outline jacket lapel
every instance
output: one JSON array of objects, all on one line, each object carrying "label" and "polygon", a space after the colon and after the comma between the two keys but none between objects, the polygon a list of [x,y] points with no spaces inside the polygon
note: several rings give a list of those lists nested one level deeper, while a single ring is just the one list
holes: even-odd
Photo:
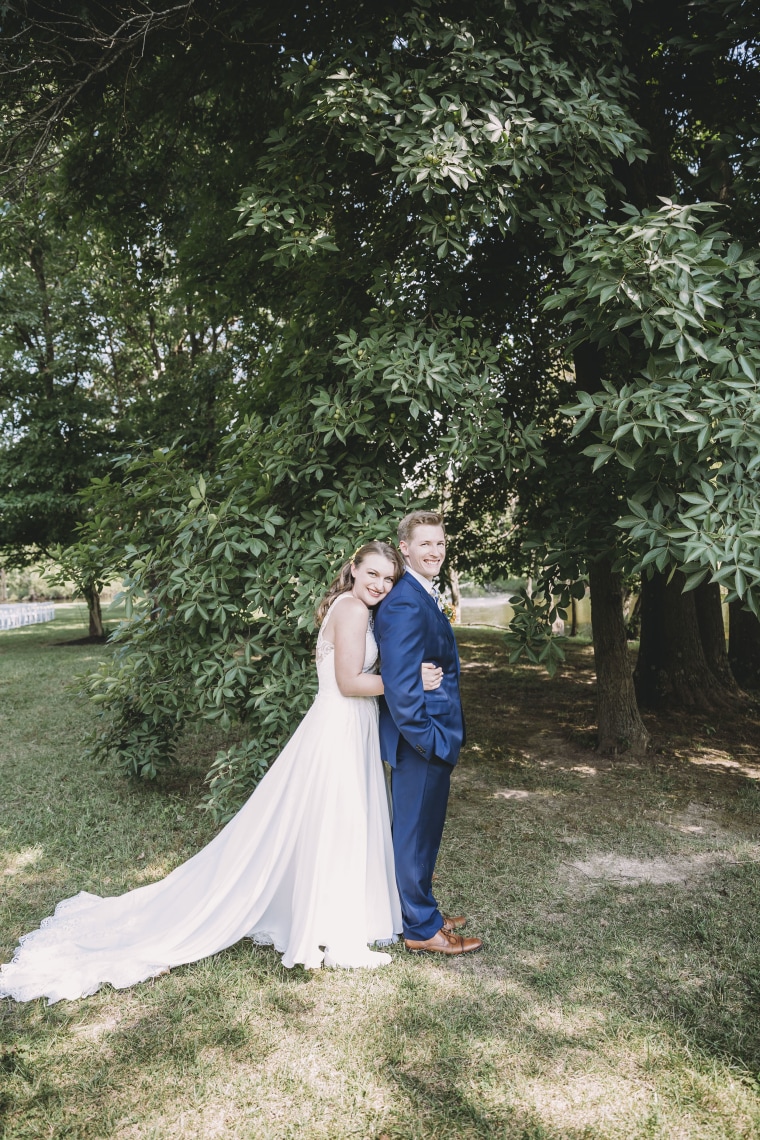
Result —
[{"label": "jacket lapel", "polygon": [[404,579],[426,599],[428,604],[433,608],[439,620],[443,622],[444,627],[453,639],[453,631],[451,627],[451,623],[445,614],[436,604],[432,596],[417,580],[412,574],[405,573]]}]

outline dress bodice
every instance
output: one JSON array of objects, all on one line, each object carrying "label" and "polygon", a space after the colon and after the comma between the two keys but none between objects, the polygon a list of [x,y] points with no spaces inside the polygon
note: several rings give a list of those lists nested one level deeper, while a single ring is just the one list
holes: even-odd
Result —
[{"label": "dress bodice", "polygon": [[[332,603],[321,625],[318,636],[316,650],[316,661],[320,693],[329,691],[339,692],[335,675],[334,654],[334,644],[325,637],[334,609],[349,594],[341,594]],[[378,649],[373,630],[374,623],[372,613],[368,610],[368,622],[365,640],[365,657],[362,671],[366,673],[375,672],[378,659]]]}]

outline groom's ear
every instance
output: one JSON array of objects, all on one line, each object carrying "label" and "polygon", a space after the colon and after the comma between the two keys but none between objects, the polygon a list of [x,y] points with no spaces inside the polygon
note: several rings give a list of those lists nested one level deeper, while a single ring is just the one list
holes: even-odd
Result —
[{"label": "groom's ear", "polygon": [[399,549],[402,555],[405,559],[408,555],[408,546],[407,542],[403,541],[399,541]]}]

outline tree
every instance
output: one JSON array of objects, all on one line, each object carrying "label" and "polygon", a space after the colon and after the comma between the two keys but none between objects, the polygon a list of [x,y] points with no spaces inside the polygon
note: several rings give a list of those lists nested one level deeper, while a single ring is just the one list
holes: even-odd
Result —
[{"label": "tree", "polygon": [[[731,227],[735,233],[754,233],[752,203],[756,201],[756,165],[753,158],[754,116],[758,92],[757,29],[739,4],[638,5],[620,43],[624,58],[640,81],[630,107],[637,122],[647,131],[650,153],[645,160],[615,167],[625,193],[645,212],[658,206],[657,196],[673,194],[677,189],[690,196],[714,195],[731,206]],[[601,338],[641,318],[631,300],[618,293],[614,310],[604,303],[621,285],[624,291],[632,280],[621,271],[617,282],[605,274],[608,256],[614,259],[616,243],[630,241],[630,233],[615,227],[625,214],[610,197],[611,217],[604,250],[583,245],[579,260],[569,257],[566,266],[582,265],[587,274],[576,277],[581,304],[594,329],[590,337],[584,319],[576,329],[574,373],[585,403],[565,397],[580,422],[573,439],[594,458],[593,490],[590,494],[589,472],[572,466],[567,450],[574,445],[560,430],[561,449],[552,448],[545,474],[531,470],[517,496],[525,507],[511,512],[515,522],[509,546],[519,559],[519,548],[528,549],[534,566],[546,566],[546,586],[550,596],[557,584],[584,571],[585,556],[606,544],[619,571],[630,574],[649,549],[623,545],[611,536],[611,525],[625,513],[623,480],[605,477],[610,465],[600,466],[606,445],[588,440],[589,406],[605,389],[616,391],[646,365],[646,352],[630,353],[630,344],[598,349]],[[689,687],[667,675],[671,665],[692,651],[704,657],[702,642],[691,630],[690,651],[683,641],[689,627],[686,622],[674,626],[666,643],[661,623],[645,621],[637,677],[641,694],[643,677],[658,675],[672,699],[678,692],[689,704],[695,700],[694,677]],[[705,699],[722,703],[735,697],[736,688],[727,670],[723,648],[713,636],[708,650],[715,668],[693,662],[693,672],[705,686]],[[716,627],[702,603],[703,590],[698,588],[691,618],[703,630]],[[644,596],[657,587],[664,588],[663,573],[649,563],[640,588]],[[642,483],[646,483],[644,446],[619,471],[631,487],[636,482],[630,467],[642,464]],[[536,413],[557,439],[556,399]],[[586,510],[589,524],[584,538],[573,524],[575,486],[580,510]],[[584,293],[588,279],[598,272],[603,280],[592,301]],[[671,342],[678,356],[692,351],[687,342],[680,343],[677,323]],[[610,426],[610,434],[634,430],[624,417]],[[670,473],[653,477],[666,484],[682,460],[676,450]],[[623,697],[618,707],[624,739],[628,703]],[[752,529],[747,516],[739,526],[752,546]],[[671,550],[672,560],[661,559],[669,574],[676,566],[678,553]],[[533,655],[552,649],[536,635]],[[750,296],[743,312],[751,318],[754,301]],[[726,324],[739,319],[737,310],[725,314]],[[672,308],[660,316],[679,322]],[[668,407],[658,406],[658,416],[669,416]],[[549,305],[561,303],[560,296],[549,297]],[[751,414],[752,397],[748,394],[747,411]]]},{"label": "tree", "polygon": [[[224,47],[217,7],[203,9],[218,58],[196,36],[198,5],[181,29],[150,37],[137,89],[114,64],[106,81],[88,56],[88,95],[78,101],[75,131],[98,121],[98,103],[129,105],[124,151],[82,128],[79,149],[94,170],[115,168],[128,186],[166,188],[146,141],[157,136],[156,95],[191,87],[194,100],[166,96],[178,138],[219,125],[216,154],[230,136],[230,77],[241,75],[243,34],[255,40],[257,126],[234,143],[248,158],[238,246],[256,260],[254,303],[244,315],[257,348],[238,394],[239,429],[199,473],[178,449],[162,449],[123,469],[123,502],[139,501],[126,560],[132,595],[148,599],[122,640],[116,671],[97,682],[110,723],[103,740],[129,764],[149,770],[168,759],[181,721],[212,714],[240,738],[214,771],[213,801],[224,814],[287,729],[293,681],[305,659],[306,601],[334,557],[388,526],[391,514],[416,498],[435,502],[439,488],[480,522],[507,508],[544,580],[525,611],[525,639],[551,662],[554,643],[537,648],[558,591],[569,597],[587,575],[599,584],[610,629],[596,635],[599,669],[625,661],[612,581],[640,561],[704,577],[741,573],[750,588],[752,491],[736,496],[729,464],[748,472],[752,440],[723,436],[714,420],[754,410],[737,322],[751,322],[753,261],[686,207],[623,206],[629,188],[650,195],[652,168],[666,168],[683,114],[668,109],[679,66],[696,58],[683,31],[705,38],[704,5],[677,5],[678,36],[649,3],[634,9],[588,0],[558,6],[530,0],[509,7],[478,0],[468,8],[416,0],[404,12],[391,5],[332,5],[247,14],[233,4],[229,48]],[[646,741],[633,718],[627,664],[614,666],[599,735],[613,747]],[[562,534],[558,496],[580,474],[571,527]],[[571,344],[549,347],[560,314],[555,302],[570,309]],[[229,645],[250,641],[253,614],[258,627],[250,666],[229,658]],[[645,58],[655,82],[639,87],[628,63]],[[528,299],[513,315],[514,281],[531,281]],[[711,289],[723,310],[716,330],[709,319]],[[726,543],[733,526],[741,530],[737,555]],[[106,546],[120,528],[104,524]],[[263,547],[245,545],[248,529]],[[141,228],[136,209],[127,226]]]},{"label": "tree", "polygon": [[[376,193],[385,190],[385,212],[415,220],[409,243],[410,264],[396,279],[404,292],[423,279],[417,264],[420,241],[433,246],[441,265],[425,271],[438,286],[428,305],[454,303],[459,311],[471,312],[478,274],[500,257],[502,264],[489,284],[488,317],[503,358],[513,355],[515,325],[497,305],[508,294],[509,269],[529,258],[556,273],[569,240],[590,218],[603,216],[606,192],[614,188],[613,165],[621,155],[636,158],[638,129],[620,104],[630,95],[627,78],[614,62],[588,79],[602,44],[614,43],[614,20],[608,6],[584,5],[585,42],[567,34],[579,9],[560,14],[543,5],[523,5],[495,35],[488,5],[476,6],[464,25],[418,9],[407,16],[400,48],[371,53],[360,43],[344,50],[344,64],[322,79],[320,64],[311,63],[302,83],[306,107],[298,114],[298,132],[289,130],[275,140],[266,177],[277,187],[273,200],[261,193],[253,198],[248,223],[284,237],[292,223],[294,234],[329,242],[325,222],[335,216],[333,204],[321,190],[345,179],[345,149],[374,157]],[[300,159],[294,151],[312,131],[317,162],[303,175],[304,187],[315,186],[311,217],[301,194],[298,215],[279,214],[285,165]],[[530,466],[526,438],[541,465],[546,462],[535,447],[539,434],[506,403],[510,377],[496,380],[505,422],[500,434],[512,461],[507,468]],[[318,145],[316,135],[323,119],[340,125],[340,136],[328,147]],[[386,285],[383,318],[409,301]],[[536,406],[536,398],[518,387],[517,408]],[[322,84],[323,90],[309,100],[309,86]],[[475,302],[482,321],[483,291]],[[543,611],[550,620],[555,611],[548,601]],[[290,251],[283,241],[278,255],[283,259]],[[552,660],[543,649],[536,656]],[[547,177],[553,190],[544,192]]]},{"label": "tree", "polygon": [[[55,544],[67,542],[83,514],[77,491],[106,467],[110,451],[103,441],[113,434],[113,411],[99,378],[102,373],[95,330],[100,315],[93,303],[93,264],[84,244],[57,229],[60,219],[51,196],[25,202],[24,208],[7,206],[0,223],[3,274],[0,278],[0,350],[2,378],[3,415],[0,424],[0,548],[6,565],[23,566],[50,554]],[[90,634],[103,635],[97,608],[91,594]]]},{"label": "tree", "polygon": [[[682,195],[687,202],[715,198],[721,203],[722,225],[737,239],[754,243],[757,227],[756,105],[760,90],[757,62],[758,27],[746,5],[731,2],[723,4],[647,5],[632,26],[626,43],[630,65],[640,79],[638,119],[647,130],[653,152],[646,164],[619,173],[629,199],[640,208],[656,208],[658,196]],[[669,701],[695,702],[694,686],[682,686],[684,671],[705,677],[704,664],[696,659],[685,665],[690,653],[705,654],[711,666],[702,700],[722,704],[735,698],[736,688],[727,666],[723,636],[710,589],[706,585],[696,588],[690,622],[697,618],[699,638],[687,620],[671,629],[672,644],[665,646],[659,628],[647,621],[642,624],[640,658],[637,668],[637,687],[647,703],[660,701],[667,690]],[[641,583],[642,598],[667,590],[662,571],[650,566]],[[647,674],[661,678],[656,692],[645,693],[639,681]],[[655,598],[643,608],[649,614],[658,608]],[[712,627],[715,636],[705,636]]]},{"label": "tree", "polygon": [[736,599],[729,606],[729,661],[732,672],[739,684],[746,689],[755,690],[760,687],[760,620]]},{"label": "tree", "polygon": [[[760,343],[760,322],[755,315],[760,291],[755,260],[716,225],[701,227],[697,218],[711,207],[678,207],[668,202],[657,211],[640,213],[631,206],[627,223],[598,225],[579,242],[580,263],[569,273],[572,284],[559,299],[570,297],[579,305],[567,316],[584,330],[575,334],[597,343],[627,380],[622,385],[606,380],[601,391],[581,394],[575,434],[594,424],[597,441],[585,449],[597,469],[613,459],[626,471],[629,512],[618,521],[641,548],[641,567],[684,575],[660,602],[643,606],[640,690],[653,697],[661,690],[660,671],[682,700],[724,703],[737,691],[713,650],[713,670],[706,662],[694,599],[680,599],[680,589],[693,590],[707,579],[729,586],[729,601],[741,597],[756,614],[760,581],[755,472],[760,462],[756,427],[759,394],[753,358]],[[644,629],[653,631],[660,641],[646,644]],[[679,652],[679,638],[691,639]]]},{"label": "tree", "polygon": [[[214,325],[208,314],[183,302],[169,257],[157,258],[156,244],[115,248],[95,218],[83,223],[64,192],[56,193],[60,178],[47,181],[42,195],[27,194],[19,203],[7,204],[0,234],[0,345],[3,405],[0,442],[0,549],[7,565],[23,565],[71,546],[87,512],[79,491],[108,471],[115,456],[137,438],[164,445],[182,430],[187,454],[205,462],[229,420],[236,352],[243,338],[234,335],[232,315]],[[74,575],[89,603],[91,636],[103,635],[95,580],[102,579],[102,568],[89,564]]]},{"label": "tree", "polygon": [[[239,122],[240,103],[208,96],[208,77],[199,70],[183,75],[183,22],[193,4],[140,8],[59,5],[56,13],[31,6],[8,19],[3,80],[7,114],[2,131],[8,190],[0,246],[3,310],[0,314],[0,353],[3,357],[0,545],[7,560],[29,561],[59,545],[65,553],[90,508],[77,495],[93,477],[103,477],[117,454],[136,445],[168,446],[182,434],[185,462],[208,463],[221,434],[229,428],[244,372],[258,349],[257,327],[269,327],[269,314],[257,312],[248,287],[255,258],[229,239],[235,223],[232,208],[247,157],[242,145],[221,164],[215,150],[221,113],[230,124]],[[150,98],[127,79],[148,42],[156,75]],[[91,601],[91,633],[98,623],[98,605],[83,567],[77,576]],[[156,38],[170,45],[175,74],[166,75],[167,58],[152,58]],[[105,568],[90,566],[93,544],[87,544],[86,564],[100,579]],[[181,101],[190,100],[191,114],[174,114]],[[226,62],[214,59],[213,68],[223,73]]]}]

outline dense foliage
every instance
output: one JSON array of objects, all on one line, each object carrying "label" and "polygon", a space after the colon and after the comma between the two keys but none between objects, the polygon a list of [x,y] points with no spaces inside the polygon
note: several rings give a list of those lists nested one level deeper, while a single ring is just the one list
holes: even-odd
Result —
[{"label": "dense foliage", "polygon": [[[218,813],[232,810],[251,781],[262,774],[313,693],[313,608],[331,573],[367,537],[393,538],[394,520],[405,508],[394,488],[403,486],[404,473],[398,458],[409,438],[407,419],[423,398],[428,413],[449,428],[439,439],[436,462],[474,451],[480,431],[494,430],[483,407],[469,422],[459,413],[461,385],[481,393],[488,346],[461,329],[472,368],[421,393],[416,384],[422,353],[428,366],[443,349],[447,330],[439,327],[436,337],[418,337],[415,351],[403,341],[374,356],[374,369],[384,369],[386,383],[372,371],[369,383],[347,383],[344,394],[317,389],[305,409],[300,382],[269,417],[245,419],[222,443],[213,473],[199,476],[179,449],[160,449],[131,461],[121,470],[118,483],[96,488],[98,505],[81,543],[104,553],[106,535],[115,557],[126,552],[128,620],[117,633],[116,661],[92,682],[92,693],[111,713],[98,748],[117,754],[123,767],[149,777],[169,761],[182,730],[196,718],[217,722],[238,739],[217,758],[211,773],[213,803]],[[336,367],[364,351],[348,336]],[[425,453],[424,426],[419,419],[418,448]]]},{"label": "dense foliage", "polygon": [[[119,633],[115,664],[92,683],[105,717],[99,747],[146,776],[169,762],[182,729],[196,719],[214,720],[231,738],[211,772],[214,810],[226,815],[276,752],[312,691],[308,663],[312,606],[335,564],[365,538],[391,536],[394,517],[414,500],[446,504],[454,557],[464,569],[531,573],[538,590],[525,598],[513,632],[513,650],[556,665],[560,654],[547,629],[560,604],[581,591],[590,567],[605,564],[614,575],[682,567],[694,586],[708,573],[756,606],[757,562],[755,261],[730,234],[749,234],[757,197],[752,144],[757,41],[746,6],[734,0],[677,4],[476,0],[467,8],[434,0],[347,6],[335,0],[317,10],[294,3],[275,10],[193,3],[133,11],[126,3],[106,14],[29,17],[12,45],[48,93],[47,118],[16,82],[10,131],[29,181],[56,177],[70,217],[110,241],[115,264],[135,264],[137,345],[146,357],[116,417],[112,368],[102,389],[118,432],[127,423],[130,455],[86,493],[87,524],[74,558],[124,571],[132,615]],[[732,208],[716,227],[706,209],[656,201],[679,190],[691,202],[714,196]],[[125,311],[110,294],[109,319],[121,330]],[[32,176],[42,143],[52,168]]]},{"label": "dense foliage", "polygon": [[574,436],[592,424],[600,441],[584,448],[597,469],[613,458],[625,468],[631,513],[618,520],[644,550],[640,566],[654,565],[660,572],[678,567],[687,576],[686,589],[692,589],[708,577],[728,587],[728,601],[743,598],[756,615],[760,601],[760,507],[756,477],[760,466],[760,392],[756,364],[760,351],[760,281],[757,261],[715,224],[704,228],[699,217],[711,208],[666,203],[656,212],[641,213],[631,206],[627,223],[595,226],[571,251],[569,285],[556,299],[579,305],[566,318],[581,323],[583,333],[608,351],[619,382],[606,380],[600,393],[578,392]]}]

